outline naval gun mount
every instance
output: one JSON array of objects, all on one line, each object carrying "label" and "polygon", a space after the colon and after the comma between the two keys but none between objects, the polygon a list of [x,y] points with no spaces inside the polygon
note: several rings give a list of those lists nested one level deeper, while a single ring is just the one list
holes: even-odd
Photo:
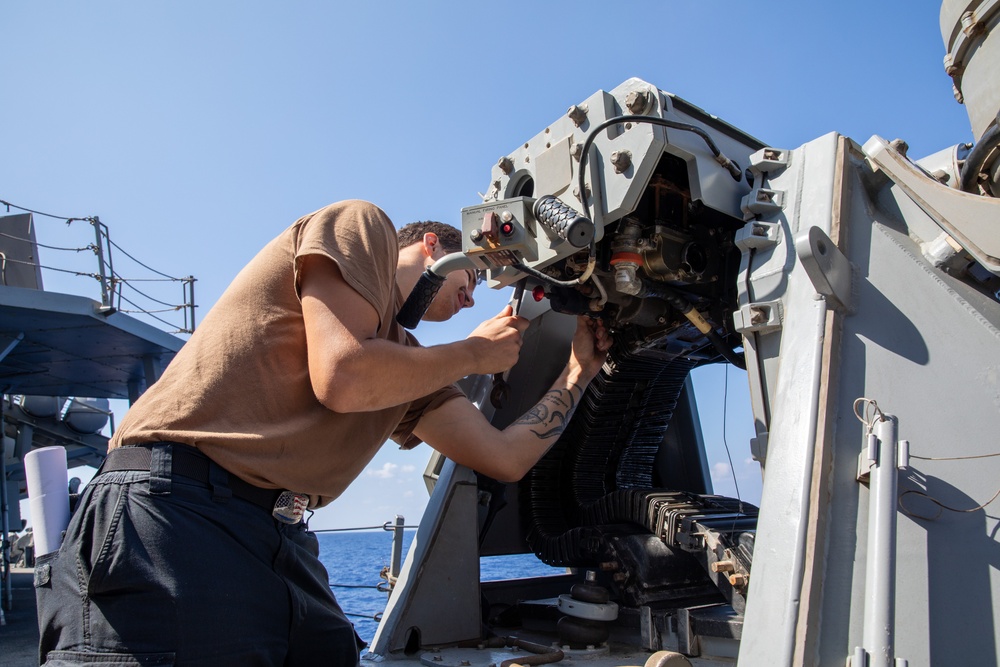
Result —
[{"label": "naval gun mount", "polygon": [[[713,496],[689,375],[697,365],[727,361],[742,365],[741,340],[731,321],[741,254],[733,239],[744,226],[739,202],[751,189],[742,166],[764,144],[719,120],[640,81],[633,79],[611,93],[599,92],[497,164],[484,204],[463,209],[464,257],[486,273],[491,287],[518,285],[520,314],[531,319],[519,363],[506,378],[513,392],[504,404],[487,402],[488,386],[471,387],[491,422],[502,429],[533,405],[560,371],[578,313],[603,318],[617,339],[608,361],[559,442],[521,483],[506,485],[471,473],[446,469],[438,483],[471,495],[464,519],[441,519],[448,534],[464,523],[469,560],[488,555],[534,553],[541,561],[575,572],[532,585],[530,593],[500,582],[461,594],[450,587],[448,604],[461,606],[466,629],[438,628],[413,605],[400,616],[404,624],[385,645],[394,614],[391,601],[372,651],[397,652],[479,637],[481,620],[498,632],[507,626],[551,634],[572,651],[604,646],[612,635],[631,634],[631,643],[649,651],[668,646],[695,654],[698,641],[732,645],[714,651],[736,654],[752,557],[756,508],[739,500]],[[580,191],[592,193],[585,208],[577,197]]]},{"label": "naval gun mount", "polygon": [[[615,334],[615,347],[560,440],[521,482],[507,486],[446,462],[372,646],[376,658],[489,665],[498,646],[528,650],[535,664],[580,655],[598,665],[672,660],[700,664],[891,664],[897,654],[915,664],[973,664],[1000,645],[1000,621],[993,612],[1000,592],[988,575],[996,546],[982,507],[973,507],[995,491],[995,470],[934,468],[919,461],[988,456],[997,427],[995,360],[1000,357],[1000,207],[993,194],[994,150],[974,160],[975,179],[961,177],[969,147],[960,145],[914,162],[901,144],[874,137],[863,145],[832,133],[792,150],[770,147],[669,93],[634,79],[579,104],[495,165],[485,201],[463,211],[464,260],[487,272],[490,286],[518,285],[522,315],[531,319],[518,365],[509,372],[510,400],[492,405],[488,380],[471,378],[467,389],[493,424],[503,428],[535,403],[561,369],[576,313],[602,317]],[[689,375],[698,365],[723,362],[747,366],[756,433],[750,449],[764,472],[761,508],[713,495]],[[478,582],[478,556],[529,552],[567,570],[562,576],[504,582]],[[916,576],[931,582],[925,586],[896,586]],[[970,574],[955,578],[954,562]],[[948,396],[927,388],[948,386]]]}]

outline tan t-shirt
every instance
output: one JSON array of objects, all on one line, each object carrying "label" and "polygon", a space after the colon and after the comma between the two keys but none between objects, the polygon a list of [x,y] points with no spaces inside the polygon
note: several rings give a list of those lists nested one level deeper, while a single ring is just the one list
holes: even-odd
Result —
[{"label": "tan t-shirt", "polygon": [[420,442],[411,432],[421,415],[462,394],[456,386],[448,386],[413,402],[373,412],[343,414],[329,410],[316,400],[308,373],[306,338],[298,285],[300,262],[305,255],[319,254],[336,262],[345,280],[381,314],[377,338],[408,345],[418,345],[415,339],[394,321],[403,298],[394,282],[398,253],[395,229],[386,215],[372,203],[346,200],[301,218],[261,250],[238,275],[155,384],[131,407],[112,439],[111,447],[169,440],[192,445],[232,473],[254,485],[310,494],[312,506],[323,506],[341,494],[360,473],[389,437],[408,449]]}]

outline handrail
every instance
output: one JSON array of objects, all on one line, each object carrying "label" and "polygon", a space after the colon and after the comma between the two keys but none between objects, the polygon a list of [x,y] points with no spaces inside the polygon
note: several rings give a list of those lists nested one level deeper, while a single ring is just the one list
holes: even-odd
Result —
[{"label": "handrail", "polygon": [[[97,261],[97,271],[92,273],[73,270],[5,257],[5,263],[35,266],[41,269],[96,279],[100,284],[101,312],[108,314],[115,312],[143,314],[176,329],[173,333],[193,333],[195,326],[194,276],[179,278],[161,272],[143,263],[111,240],[109,229],[98,216],[72,217],[59,216],[16,205],[0,198],[0,206],[5,206],[8,212],[13,208],[31,214],[60,220],[68,224],[79,221],[88,223],[94,227],[94,239],[83,247],[73,248],[41,244],[34,240],[4,233],[0,237],[28,243],[51,250],[70,252],[92,251]],[[132,283],[153,281],[182,282],[181,304],[169,303],[152,296],[138,289]],[[116,250],[143,269],[156,274],[160,278],[127,278],[117,272],[114,265],[112,250]],[[146,300],[167,307],[163,309],[141,305],[122,294],[125,286]],[[183,324],[179,325],[157,316],[155,313],[183,311]],[[122,309],[122,302],[133,306],[135,310]]]}]

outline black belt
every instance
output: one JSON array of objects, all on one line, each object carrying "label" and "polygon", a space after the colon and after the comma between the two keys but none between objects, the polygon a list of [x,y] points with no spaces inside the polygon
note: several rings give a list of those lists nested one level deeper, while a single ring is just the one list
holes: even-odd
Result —
[{"label": "black belt", "polygon": [[[172,444],[172,474],[182,476],[209,486],[211,460],[190,446],[172,443],[161,444]],[[99,472],[135,470],[149,471],[151,463],[152,445],[161,443],[153,443],[146,445],[123,446],[110,451]],[[282,490],[264,489],[250,484],[229,472],[227,485],[233,496],[251,502],[271,513]]]}]

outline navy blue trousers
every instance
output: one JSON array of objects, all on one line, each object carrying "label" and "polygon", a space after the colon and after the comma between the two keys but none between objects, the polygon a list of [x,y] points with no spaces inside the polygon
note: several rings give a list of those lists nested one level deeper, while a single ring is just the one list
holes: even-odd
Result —
[{"label": "navy blue trousers", "polygon": [[[291,526],[275,521],[263,508],[227,494],[225,486],[213,488],[163,470],[162,444],[153,451],[153,474],[146,471],[118,471],[99,474],[85,488],[59,551],[37,558],[35,576],[40,632],[40,664],[56,667],[64,665],[335,665],[358,665],[361,642],[330,591],[327,571],[318,559],[318,540],[302,524]],[[221,468],[213,472],[213,482],[228,476]]]}]

